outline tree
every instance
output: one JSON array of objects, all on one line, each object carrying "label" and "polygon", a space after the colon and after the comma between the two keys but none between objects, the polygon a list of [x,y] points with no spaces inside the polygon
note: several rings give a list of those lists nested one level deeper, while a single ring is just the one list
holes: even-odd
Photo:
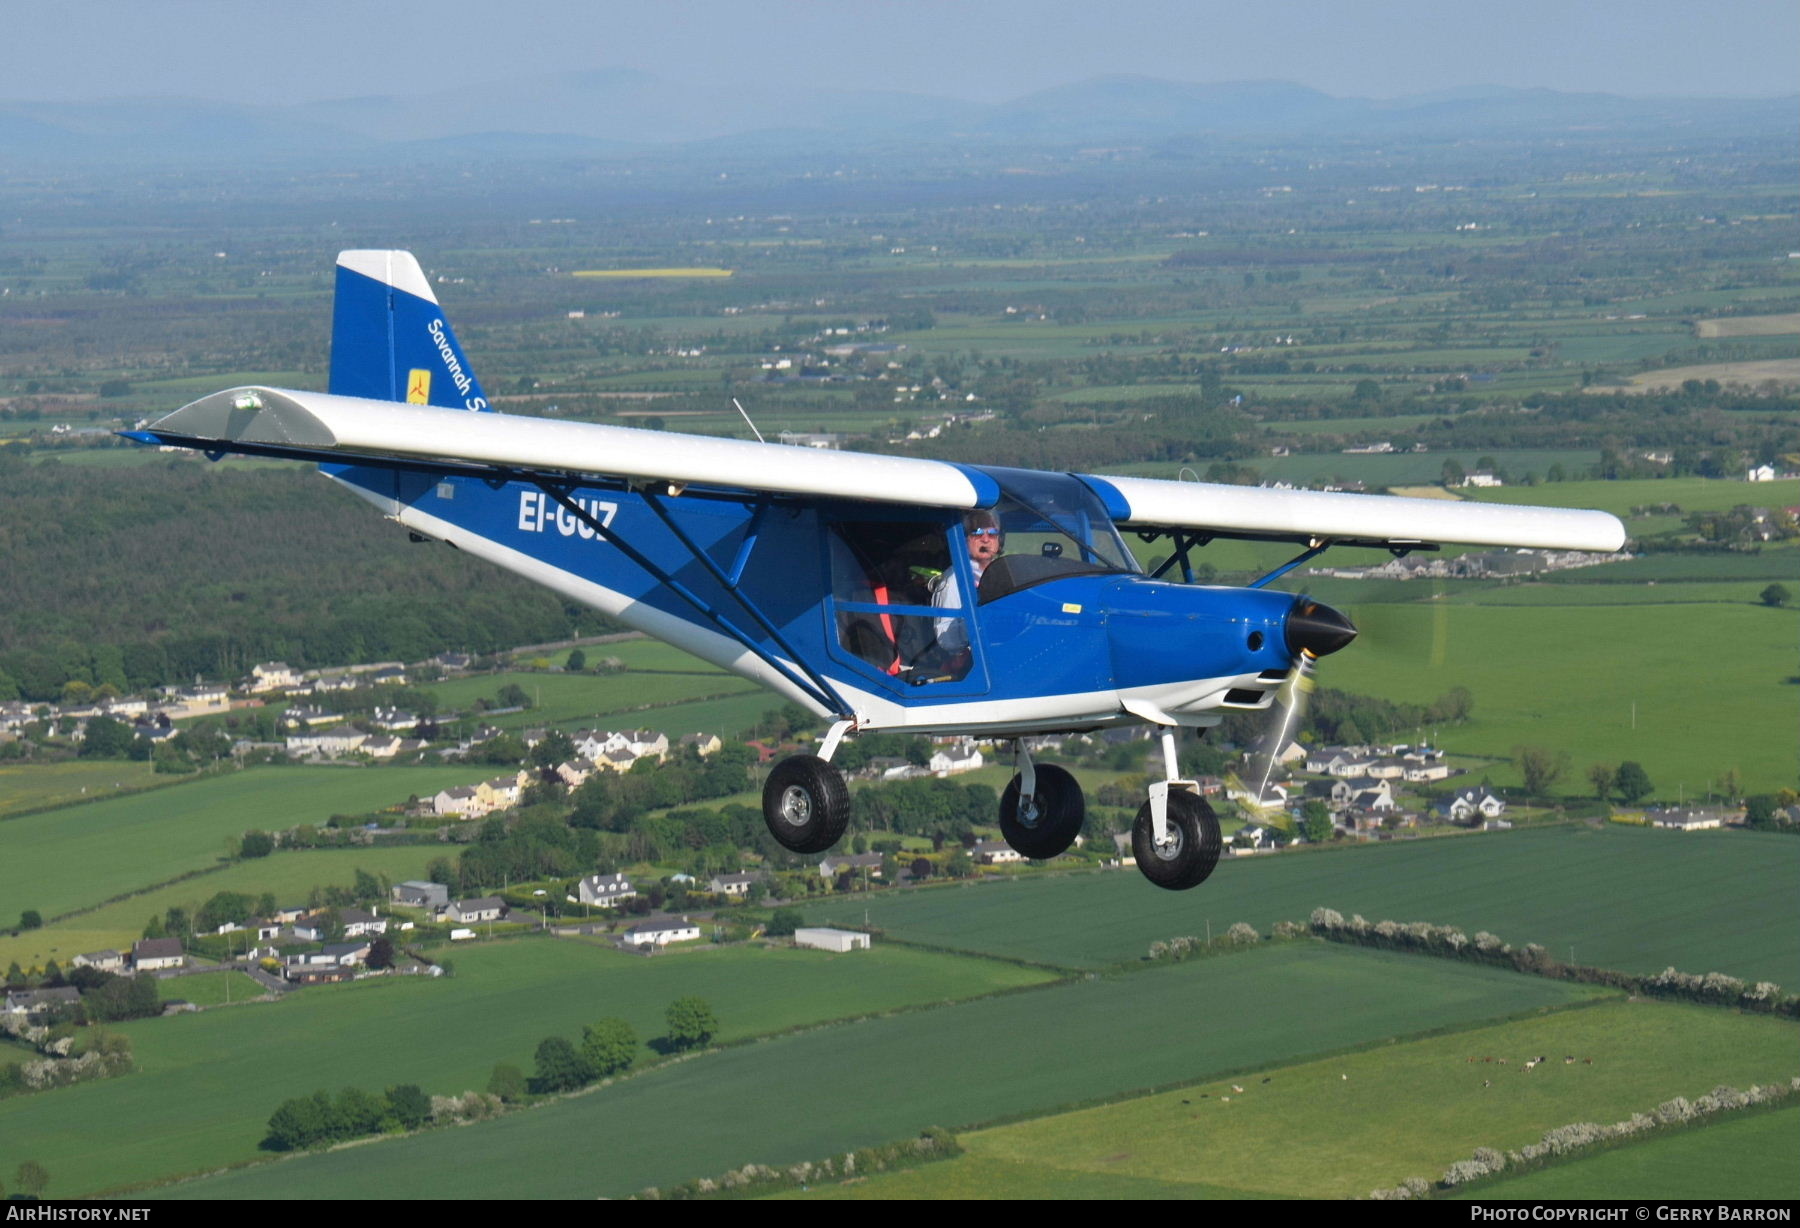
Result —
[{"label": "tree", "polygon": [[711,1040],[717,1029],[717,1020],[710,1006],[701,998],[690,996],[677,999],[670,1004],[665,1013],[668,1030],[668,1039],[672,1047],[678,1051],[704,1046]]},{"label": "tree", "polygon": [[1642,765],[1634,761],[1626,761],[1620,765],[1614,784],[1614,788],[1627,804],[1633,804],[1652,793],[1655,788]]},{"label": "tree", "polygon": [[19,1193],[33,1198],[40,1197],[49,1182],[49,1174],[41,1164],[32,1160],[26,1160],[18,1166],[15,1176],[15,1185]]},{"label": "tree", "polygon": [[403,1084],[390,1087],[386,1090],[389,1114],[404,1129],[416,1129],[430,1119],[431,1110],[430,1099],[417,1084]]},{"label": "tree", "polygon": [[585,1028],[581,1050],[582,1057],[597,1077],[608,1077],[628,1069],[636,1059],[638,1040],[630,1025],[623,1019],[609,1017]]},{"label": "tree", "polygon": [[238,856],[243,859],[254,859],[268,856],[274,850],[274,839],[268,832],[253,830],[243,834]]},{"label": "tree", "polygon": [[367,958],[367,966],[373,970],[382,970],[394,967],[395,953],[393,942],[384,935],[379,935],[371,941],[369,954]]},{"label": "tree", "polygon": [[581,648],[575,648],[569,653],[565,667],[568,672],[577,673],[584,671],[587,665],[586,653]]},{"label": "tree", "polygon": [[341,1131],[345,1137],[357,1137],[380,1132],[388,1113],[388,1101],[355,1086],[342,1090],[335,1103]]},{"label": "tree", "polygon": [[110,759],[123,759],[128,757],[136,737],[127,724],[111,717],[99,715],[88,719],[79,756],[84,757]]},{"label": "tree", "polygon": [[792,935],[796,929],[804,925],[804,917],[798,909],[791,907],[777,908],[772,914],[765,931],[769,936],[785,936]]},{"label": "tree", "polygon": [[1323,843],[1332,837],[1334,829],[1329,810],[1324,802],[1316,798],[1307,800],[1302,807],[1304,822],[1304,833],[1308,841],[1314,843]]},{"label": "tree", "polygon": [[1793,598],[1792,592],[1784,585],[1777,583],[1772,583],[1764,588],[1759,595],[1760,601],[1766,606],[1777,608],[1786,606]]},{"label": "tree", "polygon": [[594,1076],[591,1069],[568,1039],[553,1036],[545,1038],[538,1047],[535,1054],[536,1072],[531,1081],[531,1091],[543,1094],[577,1089],[591,1081]]},{"label": "tree", "polygon": [[516,1066],[501,1062],[494,1067],[486,1088],[488,1093],[499,1097],[502,1101],[511,1104],[523,1100],[529,1089],[527,1081],[522,1071]]},{"label": "tree", "polygon": [[1613,790],[1615,782],[1615,770],[1610,765],[1595,763],[1586,771],[1587,778],[1594,788],[1596,799],[1605,802]]},{"label": "tree", "polygon": [[42,927],[43,923],[42,917],[39,911],[34,909],[27,909],[21,912],[18,926],[19,930],[34,930]]},{"label": "tree", "polygon": [[326,1093],[321,1091],[312,1096],[294,1098],[282,1103],[269,1120],[266,1145],[277,1150],[298,1150],[329,1140],[337,1134],[338,1126],[335,1107]]},{"label": "tree", "polygon": [[1550,786],[1561,776],[1568,766],[1569,756],[1567,752],[1553,752],[1545,748],[1521,745],[1514,748],[1514,759],[1523,774],[1525,790],[1529,796],[1540,797],[1546,795]]}]

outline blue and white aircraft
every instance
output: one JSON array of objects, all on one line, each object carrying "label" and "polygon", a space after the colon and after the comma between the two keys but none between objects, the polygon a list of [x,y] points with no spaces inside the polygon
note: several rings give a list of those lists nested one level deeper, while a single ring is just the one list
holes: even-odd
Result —
[{"label": "blue and white aircraft", "polygon": [[[957,464],[515,416],[494,412],[414,256],[404,251],[345,251],[338,261],[328,393],[242,386],[202,398],[129,435],[145,443],[308,460],[415,534],[479,556],[762,685],[833,723],[818,750],[777,764],[764,787],[764,815],[777,840],[795,852],[824,852],[842,836],[849,814],[849,789],[830,761],[844,737],[885,729],[1011,739],[1017,772],[1001,801],[1000,826],[1010,845],[1030,858],[1051,858],[1071,845],[1084,819],[1083,793],[1068,771],[1032,762],[1023,738],[1144,723],[1161,728],[1165,778],[1151,784],[1132,833],[1138,867],[1157,886],[1182,890],[1205,880],[1220,855],[1220,825],[1193,782],[1178,777],[1174,731],[1217,724],[1224,711],[1268,708],[1278,687],[1356,635],[1340,612],[1266,585],[1332,545],[1382,546],[1398,554],[1447,542],[1613,552],[1626,538],[1617,518],[1598,512],[1254,488]],[[1293,542],[1300,553],[1246,588],[1194,584],[1190,552],[1218,537]],[[1169,542],[1170,560],[1146,575],[1120,533]]]}]

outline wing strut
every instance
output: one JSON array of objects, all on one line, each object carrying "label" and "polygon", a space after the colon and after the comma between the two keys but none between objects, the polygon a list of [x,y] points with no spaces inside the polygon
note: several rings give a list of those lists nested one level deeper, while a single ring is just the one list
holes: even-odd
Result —
[{"label": "wing strut", "polygon": [[1262,588],[1328,549],[1335,543],[1329,539],[1315,539],[1308,543],[1308,549],[1288,562],[1251,583],[1248,588]]},{"label": "wing strut", "polygon": [[735,579],[727,576],[676,524],[653,492],[640,491],[644,500],[687,549],[733,597],[739,607],[797,664],[793,667],[763,649],[726,616],[609,529],[571,497],[572,485],[561,485],[535,473],[524,476],[600,538],[609,543],[718,628],[840,719],[854,719],[853,711],[826,678],[807,665],[740,589]]}]

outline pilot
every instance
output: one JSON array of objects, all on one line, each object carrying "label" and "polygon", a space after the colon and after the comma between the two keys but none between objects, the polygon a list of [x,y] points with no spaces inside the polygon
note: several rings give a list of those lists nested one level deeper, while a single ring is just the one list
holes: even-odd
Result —
[{"label": "pilot", "polygon": [[[977,510],[964,516],[964,532],[970,564],[977,586],[988,565],[1004,551],[1004,535],[997,518],[991,511]],[[947,617],[934,620],[938,648],[953,658],[966,654],[969,646],[966,617]],[[949,566],[933,583],[932,604],[938,608],[959,609],[963,606],[955,569]]]}]

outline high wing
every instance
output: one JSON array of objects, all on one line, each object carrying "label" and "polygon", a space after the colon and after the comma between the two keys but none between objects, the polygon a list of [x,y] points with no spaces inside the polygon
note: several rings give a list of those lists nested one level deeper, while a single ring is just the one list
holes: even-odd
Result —
[{"label": "high wing", "polygon": [[[439,471],[473,471],[515,476],[592,477],[699,491],[744,492],[967,509],[993,506],[1000,499],[997,484],[979,469],[938,461],[808,448],[374,400],[318,392],[246,387],[210,394],[128,435],[145,442],[327,462],[368,461]],[[1627,537],[1619,519],[1594,511],[1261,488],[1128,477],[1078,475],[1094,489],[1120,527],[1208,536],[1409,548],[1444,543],[1601,551],[1617,551]]]}]

